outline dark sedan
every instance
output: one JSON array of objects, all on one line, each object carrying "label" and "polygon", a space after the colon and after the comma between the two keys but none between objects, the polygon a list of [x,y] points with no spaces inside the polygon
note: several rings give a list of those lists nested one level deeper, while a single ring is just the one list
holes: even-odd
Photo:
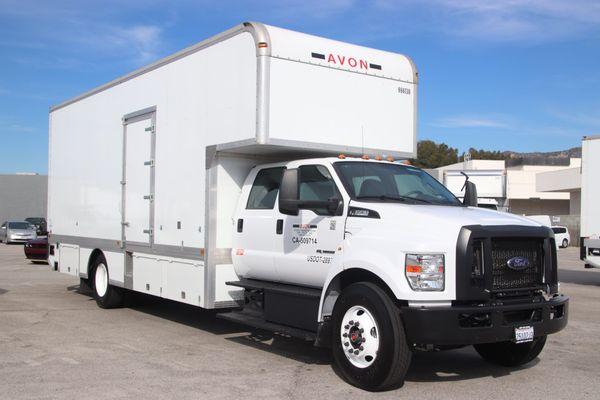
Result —
[{"label": "dark sedan", "polygon": [[48,255],[48,242],[46,237],[41,239],[37,239],[31,240],[26,243],[24,247],[24,251],[26,258],[35,261],[47,261]]}]

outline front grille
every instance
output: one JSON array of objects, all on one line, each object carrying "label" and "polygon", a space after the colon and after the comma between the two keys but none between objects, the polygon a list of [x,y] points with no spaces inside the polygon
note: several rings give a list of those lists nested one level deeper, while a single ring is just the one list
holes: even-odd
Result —
[{"label": "front grille", "polygon": [[[540,286],[543,282],[543,242],[539,239],[523,238],[517,239],[494,238],[491,240],[492,286],[492,290],[504,290],[511,289],[530,288]],[[519,257],[527,259],[529,265],[518,270],[509,267],[509,260],[513,259]]]}]

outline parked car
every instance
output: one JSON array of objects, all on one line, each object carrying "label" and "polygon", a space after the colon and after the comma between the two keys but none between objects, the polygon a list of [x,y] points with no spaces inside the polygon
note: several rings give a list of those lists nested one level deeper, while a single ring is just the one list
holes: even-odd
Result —
[{"label": "parked car", "polygon": [[39,236],[43,236],[47,235],[47,223],[45,218],[41,217],[29,217],[24,220],[28,222],[36,228],[37,235]]},{"label": "parked car", "polygon": [[7,244],[15,242],[19,242],[24,243],[28,241],[33,239],[37,239],[37,235],[36,230],[29,222],[21,221],[5,221],[0,227],[0,241]]},{"label": "parked car", "polygon": [[564,248],[568,247],[568,246],[570,242],[570,234],[567,227],[563,226],[553,226],[552,229],[555,235],[555,239],[557,247],[558,246]]},{"label": "parked car", "polygon": [[48,258],[48,242],[47,238],[41,238],[28,241],[24,247],[24,251],[26,258],[31,260],[38,261],[46,261]]}]

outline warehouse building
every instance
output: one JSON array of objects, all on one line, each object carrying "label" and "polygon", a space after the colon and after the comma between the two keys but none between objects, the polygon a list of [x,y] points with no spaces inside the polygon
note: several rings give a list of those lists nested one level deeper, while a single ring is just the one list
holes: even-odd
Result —
[{"label": "warehouse building", "polygon": [[47,193],[48,179],[46,175],[28,174],[0,174],[0,223],[9,220],[23,220],[28,217],[46,217],[47,213]]},{"label": "warehouse building", "polygon": [[[501,160],[470,160],[441,167],[436,169],[434,175],[439,181],[443,183],[460,199],[463,195],[460,182],[464,182],[464,177],[460,178],[460,172],[466,173],[477,186],[480,203],[492,205],[499,210],[522,215],[545,215],[556,216],[569,215],[577,211],[578,206],[572,205],[571,197],[573,192],[567,189],[563,190],[548,190],[544,187],[538,189],[537,184],[538,176],[555,173],[563,174],[570,170],[578,170],[581,165],[581,158],[544,159],[536,158],[532,159],[522,158],[507,161]],[[573,204],[578,203],[577,194],[573,194]],[[551,174],[549,180],[553,179]]]}]

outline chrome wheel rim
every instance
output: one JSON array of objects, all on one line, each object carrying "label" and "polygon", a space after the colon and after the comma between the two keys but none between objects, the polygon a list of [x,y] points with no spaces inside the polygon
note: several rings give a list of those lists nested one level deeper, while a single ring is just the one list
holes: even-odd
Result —
[{"label": "chrome wheel rim", "polygon": [[96,292],[99,297],[103,297],[106,294],[108,286],[108,274],[106,265],[103,263],[99,263],[96,268],[94,284]]},{"label": "chrome wheel rim", "polygon": [[353,366],[360,368],[366,368],[373,364],[376,358],[379,347],[379,330],[375,319],[368,309],[362,306],[352,306],[344,315],[340,329],[340,337],[342,349],[346,357]]}]

